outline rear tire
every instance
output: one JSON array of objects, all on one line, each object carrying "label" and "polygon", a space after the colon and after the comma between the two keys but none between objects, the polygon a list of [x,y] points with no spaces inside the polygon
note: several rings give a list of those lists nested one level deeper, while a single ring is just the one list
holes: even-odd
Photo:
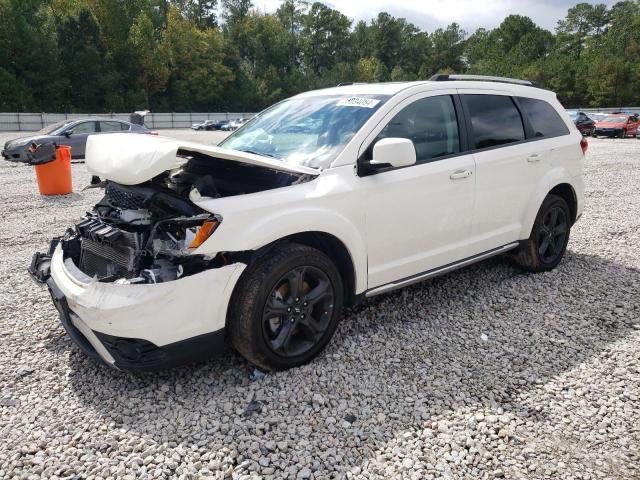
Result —
[{"label": "rear tire", "polygon": [[544,200],[536,217],[529,239],[523,242],[514,257],[517,264],[526,270],[533,272],[542,272],[551,270],[557,266],[565,253],[569,238],[571,223],[571,217],[570,210],[565,199],[550,193]]},{"label": "rear tire", "polygon": [[231,299],[227,324],[228,339],[233,347],[250,362],[266,370],[283,370],[307,363],[322,351],[333,335],[342,313],[344,293],[342,279],[334,263],[323,252],[304,245],[289,242],[277,245],[268,253],[259,259],[243,273]]}]

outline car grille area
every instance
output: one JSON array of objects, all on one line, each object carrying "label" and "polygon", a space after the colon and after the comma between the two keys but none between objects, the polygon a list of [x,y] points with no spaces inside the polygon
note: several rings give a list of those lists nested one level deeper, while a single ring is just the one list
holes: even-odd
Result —
[{"label": "car grille area", "polygon": [[126,188],[112,182],[108,182],[105,189],[105,194],[108,201],[113,205],[123,209],[130,209],[135,210],[144,208],[145,202],[147,199],[147,195]]},{"label": "car grille area", "polygon": [[77,227],[80,237],[80,248],[79,269],[88,275],[100,279],[113,277],[132,278],[137,275],[143,254],[144,234],[126,231],[105,223],[94,217],[81,222]]},{"label": "car grille area", "polygon": [[81,239],[81,246],[80,269],[89,276],[101,278],[115,276],[120,276],[126,278],[132,278],[138,273],[136,269],[139,257],[133,249],[102,244],[89,239]]}]

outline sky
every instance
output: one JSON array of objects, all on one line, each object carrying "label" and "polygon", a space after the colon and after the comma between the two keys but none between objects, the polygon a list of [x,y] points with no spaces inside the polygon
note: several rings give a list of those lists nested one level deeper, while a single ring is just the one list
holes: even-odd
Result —
[{"label": "sky", "polygon": [[[557,21],[565,16],[568,9],[583,0],[406,0],[399,1],[378,0],[326,0],[322,2],[340,11],[351,19],[368,21],[376,16],[378,12],[385,11],[396,17],[403,17],[428,33],[439,27],[444,27],[453,22],[460,24],[462,28],[471,33],[480,27],[495,29],[508,14],[518,14],[528,16],[538,25],[554,32]],[[273,12],[281,5],[281,0],[253,0],[254,6],[262,11]],[[603,3],[610,7],[618,0],[607,0],[591,1],[587,3]]]}]

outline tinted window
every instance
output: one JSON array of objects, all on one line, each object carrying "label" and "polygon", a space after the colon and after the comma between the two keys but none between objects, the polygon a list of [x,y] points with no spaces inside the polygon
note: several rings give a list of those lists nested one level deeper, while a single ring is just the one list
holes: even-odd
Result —
[{"label": "tinted window", "polygon": [[[523,97],[518,97],[518,100],[533,129],[535,137],[554,137],[569,134],[569,131],[566,125],[553,107],[545,101],[541,100]],[[588,118],[581,113],[578,118],[578,122],[585,122]]]},{"label": "tinted window", "polygon": [[474,137],[475,148],[485,148],[517,142],[525,139],[525,134],[522,119],[512,99],[508,96],[494,95],[464,95],[469,109]]},{"label": "tinted window", "polygon": [[458,127],[456,119],[456,114],[452,98],[448,96],[437,96],[424,98],[416,101],[403,109],[387,124],[377,137],[375,141],[385,138],[406,138],[412,140],[415,146],[417,161],[423,161],[459,152],[460,148]]},{"label": "tinted window", "polygon": [[128,125],[124,124],[120,122],[112,121],[101,121],[100,124],[101,132],[119,132],[124,130],[128,130]]},{"label": "tinted window", "polygon": [[92,122],[84,122],[80,123],[72,128],[73,132],[79,134],[95,133],[96,131],[95,126],[95,122],[90,121]]}]

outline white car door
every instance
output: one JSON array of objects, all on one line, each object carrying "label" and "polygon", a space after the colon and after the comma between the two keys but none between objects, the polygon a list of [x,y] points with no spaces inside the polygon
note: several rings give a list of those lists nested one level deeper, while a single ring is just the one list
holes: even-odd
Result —
[{"label": "white car door", "polygon": [[[358,182],[366,200],[366,235],[368,246],[368,287],[372,288],[428,271],[463,258],[470,231],[474,197],[475,168],[472,154],[462,154],[462,131],[457,113],[461,108],[452,91],[438,91],[416,95],[405,100],[393,109],[367,138],[362,146],[358,169]],[[409,167],[397,168],[369,165],[373,146],[381,138],[407,138],[413,141],[416,151],[417,163]]]},{"label": "white car door", "polygon": [[471,253],[475,255],[519,240],[524,214],[534,190],[546,170],[551,152],[540,141],[526,141],[525,126],[517,106],[509,92],[501,93],[497,91],[459,89],[469,124],[469,144],[475,158],[476,170],[476,189],[471,234]]}]

